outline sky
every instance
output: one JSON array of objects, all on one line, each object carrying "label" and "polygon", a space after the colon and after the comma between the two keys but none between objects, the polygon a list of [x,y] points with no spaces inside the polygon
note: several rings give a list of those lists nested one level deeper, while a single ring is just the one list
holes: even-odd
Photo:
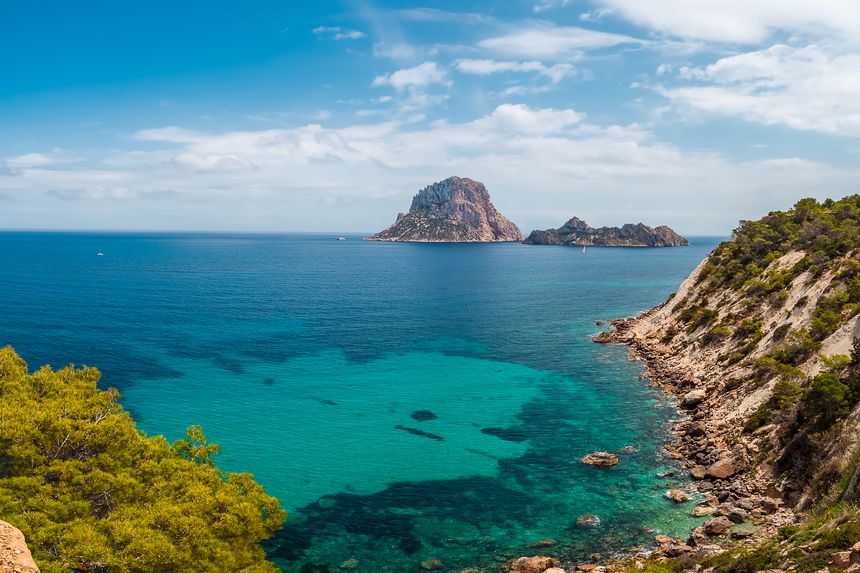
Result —
[{"label": "sky", "polygon": [[574,215],[594,225],[668,224],[684,234],[728,235],[741,219],[753,219],[807,197],[840,197],[860,191],[860,4],[854,0],[474,0],[425,2],[369,0],[259,1],[10,0],[0,23],[0,228],[370,233],[390,225],[420,188],[453,175],[484,181],[497,208],[525,231],[558,226]]}]

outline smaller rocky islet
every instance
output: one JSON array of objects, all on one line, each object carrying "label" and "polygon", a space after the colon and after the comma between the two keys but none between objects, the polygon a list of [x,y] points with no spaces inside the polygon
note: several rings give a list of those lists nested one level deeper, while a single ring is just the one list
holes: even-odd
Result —
[{"label": "smaller rocky islet", "polygon": [[472,179],[453,176],[425,187],[414,196],[408,213],[399,213],[395,222],[386,229],[367,238],[372,241],[401,242],[519,242],[532,245],[591,246],[614,247],[659,247],[688,246],[688,241],[668,226],[651,227],[641,223],[624,225],[620,227],[592,227],[577,217],[572,218],[559,228],[533,231],[524,240],[520,229],[496,209],[484,184]]}]

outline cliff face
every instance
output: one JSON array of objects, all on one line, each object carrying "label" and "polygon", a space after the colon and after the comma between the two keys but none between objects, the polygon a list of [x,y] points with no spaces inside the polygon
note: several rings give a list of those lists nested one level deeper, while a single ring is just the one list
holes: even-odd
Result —
[{"label": "cliff face", "polygon": [[368,238],[377,241],[429,242],[491,242],[522,241],[522,235],[518,227],[498,212],[491,202],[488,191],[482,183],[467,178],[452,177],[422,189],[414,198],[408,213],[398,215],[396,222],[387,229]]},{"label": "cliff face", "polygon": [[21,531],[4,521],[0,521],[0,571],[4,572],[27,573],[39,573],[39,569],[34,562],[30,551],[25,542],[25,538]]},{"label": "cliff face", "polygon": [[653,228],[640,223],[636,224],[626,224],[621,227],[609,227],[593,228],[577,217],[573,217],[560,228],[532,231],[524,242],[528,244],[541,244],[575,246],[617,246],[650,247],[685,246],[689,244],[686,239],[667,226],[660,226]]},{"label": "cliff face", "polygon": [[[860,492],[860,326],[860,195],[836,201],[803,200],[790,211],[772,213],[760,221],[742,223],[731,241],[722,244],[684,281],[670,301],[636,318],[615,322],[616,331],[599,336],[598,340],[629,343],[636,355],[646,359],[650,376],[680,398],[681,406],[691,414],[693,425],[680,424],[680,452],[689,459],[690,469],[707,491],[743,493],[743,488],[776,494],[800,512],[815,502],[856,501]],[[703,472],[720,460],[733,469],[724,478],[704,477]],[[730,489],[741,482],[741,490]]]}]

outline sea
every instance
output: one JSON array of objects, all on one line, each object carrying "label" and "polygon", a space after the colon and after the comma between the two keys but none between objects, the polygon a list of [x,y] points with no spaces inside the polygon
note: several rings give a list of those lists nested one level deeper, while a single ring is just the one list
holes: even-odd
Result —
[{"label": "sea", "polygon": [[[415,244],[367,242],[360,235],[304,234],[217,234],[0,232],[0,344],[13,346],[34,370],[42,365],[92,365],[102,370],[101,386],[120,389],[123,405],[146,433],[179,440],[189,425],[201,424],[208,439],[223,447],[217,465],[228,472],[250,472],[289,512],[288,521],[265,548],[273,561],[285,572],[405,572],[433,566],[455,572],[468,567],[491,572],[514,556],[546,554],[573,564],[652,544],[656,534],[685,536],[701,521],[689,516],[696,499],[679,505],[665,498],[667,489],[689,487],[685,472],[665,452],[671,422],[681,416],[673,404],[643,378],[642,363],[629,360],[625,347],[595,344],[590,337],[607,327],[598,322],[631,315],[663,302],[721,238],[693,238],[685,248],[577,248],[513,244]],[[618,466],[600,469],[579,462],[593,451],[621,452]]]}]

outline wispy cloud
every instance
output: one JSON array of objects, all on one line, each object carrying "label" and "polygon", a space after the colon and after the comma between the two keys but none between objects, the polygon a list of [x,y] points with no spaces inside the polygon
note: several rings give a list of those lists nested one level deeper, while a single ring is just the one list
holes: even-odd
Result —
[{"label": "wispy cloud", "polygon": [[612,47],[622,44],[641,44],[642,41],[629,36],[586,29],[578,27],[562,27],[544,23],[537,23],[525,28],[513,30],[502,35],[485,39],[478,42],[479,47],[492,53],[507,57],[518,57],[542,59],[576,59],[589,50]]},{"label": "wispy cloud", "polygon": [[548,78],[552,83],[557,83],[576,72],[574,66],[563,63],[547,66],[538,61],[506,61],[482,59],[462,59],[455,62],[456,69],[461,73],[484,76],[500,73],[526,73],[535,72]]},{"label": "wispy cloud", "polygon": [[[714,117],[733,116],[764,125],[782,125],[796,129],[838,135],[860,136],[860,53],[843,53],[831,46],[814,44],[800,47],[778,44],[769,48],[722,58],[707,66],[679,68],[678,78],[686,82],[679,85],[661,86],[656,89],[682,111]],[[657,75],[668,73],[668,67],[662,65]]]},{"label": "wispy cloud", "polygon": [[338,26],[320,26],[312,30],[313,33],[319,35],[326,35],[338,41],[343,40],[355,40],[363,38],[367,35],[359,30],[345,28]]},{"label": "wispy cloud", "polygon": [[804,0],[698,0],[694,2],[687,0],[597,0],[600,5],[618,15],[646,28],[675,36],[709,41],[754,44],[765,41],[775,30],[810,33],[835,32],[847,40],[856,42],[860,36],[860,4],[854,0],[828,0],[824,2],[812,2]]}]

